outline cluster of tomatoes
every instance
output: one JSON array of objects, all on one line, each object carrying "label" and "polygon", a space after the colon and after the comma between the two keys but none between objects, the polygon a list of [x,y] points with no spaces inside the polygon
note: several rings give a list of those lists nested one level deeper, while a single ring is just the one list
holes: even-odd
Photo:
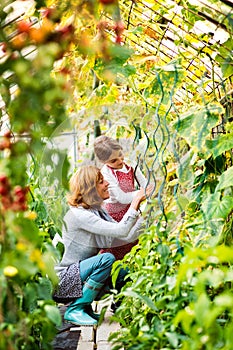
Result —
[{"label": "cluster of tomatoes", "polygon": [[118,44],[121,44],[122,42],[122,34],[124,30],[124,23],[121,21],[118,22],[117,21],[114,27],[114,29],[116,36],[116,40],[114,41]]},{"label": "cluster of tomatoes", "polygon": [[[42,45],[51,42],[59,43],[61,49],[56,58],[61,60],[68,46],[72,42],[81,43],[83,44],[82,40],[75,39],[75,29],[72,24],[61,27],[60,23],[60,18],[55,8],[47,8],[42,11],[42,19],[37,23],[33,23],[28,20],[17,21],[15,34],[12,39],[7,42],[0,43],[0,47],[3,54],[12,51],[19,51],[29,45]],[[124,24],[119,18],[111,29],[115,32],[115,43],[120,45],[123,41],[122,34],[124,30]],[[106,36],[103,30],[105,30],[104,25],[108,26],[107,22],[101,22],[97,26],[99,30],[101,40],[103,48],[102,49],[103,53],[107,52],[106,45]],[[112,5],[114,6],[118,4],[118,0],[98,0],[102,5],[107,7]],[[14,58],[15,53],[13,52],[11,56]]]},{"label": "cluster of tomatoes", "polygon": [[0,142],[0,151],[3,150],[7,149],[11,149],[11,133],[9,130],[8,133],[7,131],[1,139]]},{"label": "cluster of tomatoes", "polygon": [[28,187],[24,187],[18,186],[18,185],[12,188],[9,181],[8,177],[4,174],[0,174],[0,198],[3,210],[7,210],[18,211],[23,211],[27,210],[27,199]]},{"label": "cluster of tomatoes", "polygon": [[[2,206],[3,209],[7,210],[9,209],[15,211],[23,211],[27,210],[27,199],[28,187],[14,186],[13,189],[8,178],[5,174],[0,174],[0,202]],[[2,138],[0,142],[0,150],[4,151],[5,150],[10,150],[12,147],[11,139],[12,135],[10,131],[7,131]]]},{"label": "cluster of tomatoes", "polygon": [[8,52],[7,49],[20,50],[27,46],[31,44],[39,45],[48,43],[49,42],[56,42],[64,46],[64,42],[65,43],[69,44],[73,37],[74,31],[74,27],[71,25],[66,25],[62,27],[58,26],[59,19],[55,15],[56,10],[49,8],[43,11],[41,21],[37,23],[33,23],[28,20],[21,20],[16,23],[16,29],[14,37],[10,41],[6,43],[1,43],[2,51]]},{"label": "cluster of tomatoes", "polygon": [[[115,33],[116,37],[115,36],[115,41],[117,44],[121,44],[123,41],[122,34],[124,30],[124,23],[121,21],[117,21],[113,27],[109,22],[105,21],[101,21],[97,24],[97,28],[99,32],[101,41],[102,43],[102,53],[104,53],[106,51],[107,47],[107,40],[106,31],[111,31],[112,29]],[[105,42],[105,46],[104,44]]]}]

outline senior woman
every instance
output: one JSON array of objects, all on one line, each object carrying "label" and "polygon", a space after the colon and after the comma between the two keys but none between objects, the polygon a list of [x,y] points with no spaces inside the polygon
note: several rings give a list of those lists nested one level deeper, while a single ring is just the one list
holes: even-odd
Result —
[{"label": "senior woman", "polygon": [[97,323],[98,315],[93,312],[91,304],[100,292],[104,289],[111,274],[111,269],[115,259],[111,253],[98,254],[100,248],[106,247],[110,247],[122,244],[122,241],[126,242],[133,241],[139,235],[143,220],[139,218],[139,209],[140,203],[150,194],[152,187],[148,186],[147,190],[141,189],[133,200],[128,211],[120,222],[115,222],[101,207],[104,200],[109,198],[108,183],[103,177],[99,169],[94,166],[84,166],[79,168],[75,174],[71,177],[70,184],[70,192],[68,196],[68,203],[70,207],[64,218],[64,223],[62,233],[62,237],[64,245],[64,253],[60,262],[55,268],[59,278],[58,288],[54,295],[54,300],[65,302],[73,302],[68,306],[63,318],[69,322],[80,325],[93,325]]}]

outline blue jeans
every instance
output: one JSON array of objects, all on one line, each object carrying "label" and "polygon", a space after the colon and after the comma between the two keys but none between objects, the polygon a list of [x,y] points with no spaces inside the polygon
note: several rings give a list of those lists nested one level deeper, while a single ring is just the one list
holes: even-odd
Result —
[{"label": "blue jeans", "polygon": [[80,275],[82,282],[86,281],[89,277],[90,278],[95,281],[101,283],[105,283],[106,280],[110,277],[112,266],[115,260],[115,257],[110,253],[105,253],[103,254],[99,254],[90,258],[84,260],[80,262]]}]

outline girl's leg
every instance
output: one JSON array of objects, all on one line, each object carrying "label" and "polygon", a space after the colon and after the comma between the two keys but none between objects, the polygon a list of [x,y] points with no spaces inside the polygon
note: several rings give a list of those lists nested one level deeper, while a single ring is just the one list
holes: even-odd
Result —
[{"label": "girl's leg", "polygon": [[104,283],[109,277],[111,273],[112,265],[115,261],[115,257],[110,253],[105,253],[103,254],[99,254],[93,257],[84,260],[80,262],[80,275],[82,282],[86,281],[89,277],[90,278],[95,281],[100,283]]}]

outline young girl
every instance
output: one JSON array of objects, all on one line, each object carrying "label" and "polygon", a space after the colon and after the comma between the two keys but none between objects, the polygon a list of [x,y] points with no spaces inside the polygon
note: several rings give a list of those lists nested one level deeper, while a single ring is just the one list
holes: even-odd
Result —
[{"label": "young girl", "polygon": [[[101,172],[109,184],[109,190],[110,198],[104,204],[105,208],[113,219],[119,222],[123,217],[127,211],[133,198],[137,195],[136,184],[141,188],[145,188],[148,183],[146,179],[139,168],[138,166],[134,168],[124,162],[124,157],[121,145],[115,140],[109,137],[103,135],[96,138],[94,144],[94,152],[99,161],[104,164],[101,170]],[[101,252],[110,252],[114,255],[116,259],[121,260],[131,249],[138,241],[126,245],[109,249],[102,249]]]}]

